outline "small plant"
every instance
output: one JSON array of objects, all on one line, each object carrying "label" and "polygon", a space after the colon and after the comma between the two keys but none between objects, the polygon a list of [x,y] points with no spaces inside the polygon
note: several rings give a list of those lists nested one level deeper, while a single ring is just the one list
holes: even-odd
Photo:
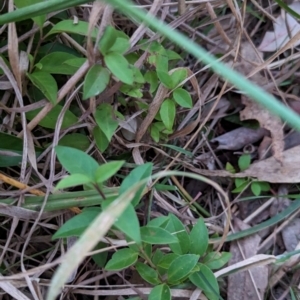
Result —
[{"label": "small plant", "polygon": [[[246,178],[235,178],[235,189],[232,190],[232,193],[239,193],[243,191],[249,186],[250,186],[252,193],[256,196],[260,196],[262,192],[267,192],[270,190],[270,186],[268,182],[258,181],[254,179]],[[238,164],[240,171],[244,171],[245,170],[250,166],[251,162],[251,157],[249,154],[245,154],[239,157]],[[231,164],[227,163],[226,168],[226,170],[230,172],[235,173],[236,171],[234,168]]]},{"label": "small plant", "polygon": [[[182,59],[180,55],[173,51],[165,48],[157,41],[142,40],[137,51],[129,54],[125,53],[130,49],[129,37],[123,32],[118,30],[111,26],[107,26],[98,44],[98,60],[90,67],[83,80],[82,99],[85,100],[97,96],[107,89],[110,83],[114,81],[120,81],[118,100],[125,110],[134,105],[147,111],[143,114],[147,116],[148,103],[140,100],[147,92],[152,98],[160,97],[159,86],[163,87],[168,90],[160,100],[161,104],[149,129],[149,133],[155,142],[166,139],[168,135],[173,133],[177,107],[192,108],[193,104],[191,96],[182,86],[188,75],[188,70],[184,68],[169,69],[169,62]],[[46,118],[38,124],[46,128],[54,129],[57,118],[62,109],[61,105],[57,103],[57,95],[62,76],[73,75],[83,64],[87,62],[87,58],[70,48],[57,47],[51,42],[46,42],[35,57],[29,56],[30,67],[27,73],[29,94],[36,102],[44,97],[50,101],[55,106]],[[111,104],[103,103],[98,105],[94,114],[96,125],[92,131],[98,148],[102,152],[106,150],[119,124],[118,119],[124,121],[126,117],[119,111],[114,111]],[[63,20],[54,25],[51,29],[42,39],[47,40],[53,36],[65,33],[72,35],[83,42],[88,34],[88,22],[80,21],[75,23],[71,20]],[[77,122],[76,109],[72,108],[66,112],[62,126],[63,130]],[[135,65],[136,61],[146,52],[148,57],[139,69]],[[42,109],[37,109],[26,113],[27,119],[32,120]],[[98,33],[96,29],[91,32],[91,38],[95,41]],[[131,98],[128,103],[123,99],[122,94]]]},{"label": "small plant", "polygon": [[[139,276],[154,287],[149,295],[149,299],[171,299],[170,288],[183,284],[188,284],[196,286],[202,290],[209,299],[219,299],[220,293],[218,283],[212,271],[220,268],[226,264],[232,255],[226,252],[220,253],[214,252],[208,243],[209,239],[208,231],[201,217],[193,226],[186,227],[175,215],[171,214],[153,219],[145,226],[140,227],[138,219],[134,208],[139,204],[145,185],[143,185],[136,194],[131,204],[114,224],[114,228],[124,233],[128,242],[136,242],[127,247],[116,251],[107,262],[107,251],[93,256],[94,261],[101,267],[111,271],[124,270],[133,265]],[[60,238],[66,238],[70,236],[80,236],[99,214],[106,209],[113,199],[107,200],[101,191],[104,182],[119,171],[124,163],[123,161],[110,162],[99,166],[95,160],[82,151],[68,147],[58,146],[55,151],[61,163],[71,175],[61,180],[55,189],[67,188],[78,185],[87,185],[97,190],[103,199],[100,207],[86,208],[78,215],[69,220],[54,234],[53,239]],[[119,189],[120,195],[137,182],[150,177],[152,170],[152,164],[148,163],[137,167],[126,176]],[[103,244],[99,243],[95,249],[104,248]],[[79,162],[74,165],[74,161]],[[113,232],[108,233],[112,236]]]}]

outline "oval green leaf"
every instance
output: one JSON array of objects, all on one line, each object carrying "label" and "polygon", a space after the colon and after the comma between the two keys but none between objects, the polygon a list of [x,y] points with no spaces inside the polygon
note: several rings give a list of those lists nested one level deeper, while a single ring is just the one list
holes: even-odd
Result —
[{"label": "oval green leaf", "polygon": [[38,64],[42,65],[41,66],[41,71],[47,73],[54,74],[73,75],[78,69],[78,67],[74,67],[69,65],[62,65],[67,61],[73,59],[78,59],[75,55],[65,52],[52,52],[41,59]]},{"label": "oval green leaf", "polygon": [[148,300],[171,300],[171,295],[170,288],[165,284],[160,284],[162,285],[158,285],[152,289],[149,295]]},{"label": "oval green leaf", "polygon": [[261,193],[261,187],[259,182],[255,182],[255,181],[251,183],[251,189],[252,193],[256,196],[259,196]]},{"label": "oval green leaf", "polygon": [[63,167],[71,174],[83,174],[87,176],[93,181],[94,177],[96,171],[98,167],[98,163],[90,156],[84,152],[73,148],[61,146],[56,146],[55,149],[58,158]]},{"label": "oval green leaf", "polygon": [[143,242],[150,244],[169,244],[178,242],[178,239],[174,236],[164,229],[157,227],[146,226],[141,228],[141,238]]},{"label": "oval green leaf", "polygon": [[33,85],[37,87],[45,96],[52,104],[56,104],[57,98],[58,89],[57,84],[54,78],[51,74],[45,72],[39,71],[38,71],[31,73],[32,74],[27,73],[27,77],[29,78]]},{"label": "oval green leaf", "polygon": [[191,231],[190,236],[190,248],[189,252],[192,254],[200,255],[201,256],[206,252],[208,245],[209,237],[207,228],[202,218],[199,218],[198,222],[194,225]]},{"label": "oval green leaf", "polygon": [[190,238],[188,234],[185,229],[185,227],[182,223],[175,215],[171,214],[170,217],[168,224],[164,228],[172,234],[177,237],[178,241],[178,243],[174,243],[169,245],[172,251],[176,254],[180,255],[188,253],[188,252],[190,248]]},{"label": "oval green leaf", "polygon": [[129,41],[129,37],[122,31],[116,30],[113,26],[109,25],[105,28],[104,34],[102,36],[98,45],[99,51],[100,49],[101,54],[105,56],[108,52],[116,52],[122,54],[129,49],[130,46]]},{"label": "oval green leaf", "polygon": [[83,174],[73,174],[69,176],[65,178],[64,178],[57,184],[56,189],[56,190],[61,189],[72,187],[89,183],[91,182],[91,179],[87,176]]},{"label": "oval green leaf", "polygon": [[[135,184],[142,180],[147,179],[145,178],[150,178],[152,172],[153,164],[151,163],[146,163],[138,166],[129,173],[125,178],[122,183],[120,187],[120,194],[124,193],[125,192]],[[141,199],[142,193],[147,183],[144,183],[136,193],[134,198],[132,201],[132,205],[135,206],[139,203],[140,199]]]},{"label": "oval green leaf", "polygon": [[104,133],[99,127],[100,126],[95,126],[93,130],[93,135],[97,146],[100,151],[103,152],[106,150],[109,144],[109,141]]},{"label": "oval green leaf", "polygon": [[251,161],[251,157],[250,154],[244,154],[241,156],[240,157],[238,161],[238,165],[241,171],[243,171],[247,169],[250,165]]},{"label": "oval green leaf", "polygon": [[110,141],[114,133],[118,126],[118,123],[113,116],[113,113],[112,106],[108,104],[104,103],[99,106],[96,111],[95,115],[95,119],[98,125],[101,130],[105,135],[108,141]]},{"label": "oval green leaf", "polygon": [[99,65],[95,65],[90,68],[90,69],[86,75],[84,80],[83,93],[83,98],[84,100],[94,96],[98,95],[103,91],[104,91],[108,84],[110,79],[110,75],[107,69]]},{"label": "oval green leaf", "polygon": [[84,134],[76,133],[72,133],[64,136],[59,140],[58,145],[63,146],[64,146],[75,148],[84,151],[90,146],[90,141],[88,137]]},{"label": "oval green leaf", "polygon": [[145,264],[138,262],[137,262],[135,266],[137,271],[142,278],[149,283],[155,285],[160,283],[160,281],[158,277],[158,273],[152,268]]},{"label": "oval green leaf", "polygon": [[174,253],[170,253],[165,255],[159,260],[159,261],[157,265],[159,267],[165,269],[169,269],[170,265],[174,262],[173,261],[179,257],[179,255]]},{"label": "oval green leaf", "polygon": [[52,239],[65,238],[72,236],[80,236],[84,231],[93,221],[98,215],[101,211],[102,210],[98,207],[95,207],[91,208],[86,208],[79,214],[70,219],[63,224],[53,236]]},{"label": "oval green leaf", "polygon": [[219,300],[220,298],[220,293],[218,283],[212,271],[206,266],[202,264],[200,264],[200,271],[194,273],[189,276],[189,278],[193,284],[202,290],[208,299],[213,300]]},{"label": "oval green leaf", "polygon": [[[46,37],[53,34],[62,33],[64,32],[69,33],[77,34],[85,36],[87,36],[89,23],[84,21],[79,21],[75,23],[73,20],[64,20],[54,25],[52,29],[50,30],[46,36]],[[94,28],[91,35],[94,38],[98,37],[97,36],[98,30]]]},{"label": "oval green leaf", "polygon": [[188,108],[192,108],[193,104],[191,96],[187,91],[181,88],[178,88],[174,90],[173,95],[174,99],[178,105],[179,104],[181,107]]},{"label": "oval green leaf", "polygon": [[176,112],[175,104],[173,100],[171,99],[166,99],[162,104],[160,110],[160,115],[162,120],[164,124],[168,130],[172,130],[173,125],[174,123]]},{"label": "oval green leaf", "polygon": [[[39,123],[40,126],[51,129],[55,129],[57,122],[58,117],[61,112],[63,108],[61,105],[57,105],[52,108],[52,109]],[[68,109],[65,113],[61,129],[65,129],[75,124],[78,120],[76,116],[69,110]],[[32,120],[42,109],[37,109],[32,111],[26,112],[26,117],[28,120]]]},{"label": "oval green leaf", "polygon": [[121,168],[125,161],[115,161],[113,162],[109,162],[98,167],[95,174],[97,183],[101,183],[105,181],[111,177],[118,172],[120,168]]},{"label": "oval green leaf", "polygon": [[[142,243],[141,242],[140,226],[138,218],[136,213],[135,210],[131,204],[130,204],[115,222],[114,225],[117,229],[124,233],[125,235],[134,241],[138,244]],[[113,199],[111,200],[106,200],[102,202],[102,207],[104,211],[114,200],[115,199]]]},{"label": "oval green leaf", "polygon": [[120,54],[115,52],[111,52],[104,56],[104,58],[105,64],[112,73],[115,76],[121,81],[129,85],[132,85],[134,81],[133,71],[130,65],[123,55]]},{"label": "oval green leaf", "polygon": [[112,257],[108,262],[105,267],[106,270],[112,271],[117,270],[121,270],[127,268],[132,265],[136,262],[138,257],[138,253],[128,248],[123,249],[119,250],[118,251],[114,253]]},{"label": "oval green leaf", "polygon": [[222,268],[230,259],[232,256],[233,255],[229,252],[210,252],[204,257],[203,262],[207,267],[213,270]]},{"label": "oval green leaf", "polygon": [[186,254],[180,256],[173,261],[170,266],[167,272],[168,278],[168,282],[171,283],[176,283],[188,276],[192,271],[196,265],[200,257],[199,255],[190,254]]}]

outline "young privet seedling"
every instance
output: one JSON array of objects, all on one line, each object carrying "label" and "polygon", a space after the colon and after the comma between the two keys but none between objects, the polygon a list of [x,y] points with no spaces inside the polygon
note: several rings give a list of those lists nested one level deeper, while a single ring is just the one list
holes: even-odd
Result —
[{"label": "young privet seedling", "polygon": [[[250,185],[251,190],[254,195],[256,196],[260,196],[262,192],[267,192],[270,190],[270,186],[268,182],[258,181],[253,179],[247,178],[235,178],[235,189],[231,191],[233,192],[231,193],[239,193],[243,191],[246,187]],[[251,162],[251,157],[249,154],[245,154],[239,157],[238,164],[240,171],[244,171],[245,170],[250,166]],[[236,171],[232,165],[228,163],[227,162],[226,169],[226,170],[230,172],[235,173]]]},{"label": "young privet seedling", "polygon": [[[123,270],[133,265],[140,276],[154,287],[150,294],[148,299],[171,299],[170,289],[182,284],[193,285],[201,288],[209,299],[219,299],[220,294],[218,283],[212,271],[220,268],[227,263],[231,255],[225,252],[221,253],[214,252],[208,245],[208,232],[203,220],[199,219],[195,225],[186,228],[178,218],[172,214],[153,219],[145,226],[140,226],[134,207],[138,205],[146,184],[139,189],[130,205],[114,223],[114,229],[124,233],[128,242],[134,241],[135,243],[114,253],[111,259],[107,261],[107,251],[93,256],[94,261],[100,266],[108,270]],[[100,165],[91,157],[80,150],[62,146],[56,146],[56,152],[59,160],[70,175],[59,182],[56,189],[66,188],[78,185],[89,185],[98,191],[103,200],[100,207],[86,208],[78,215],[69,220],[54,234],[53,238],[66,238],[70,236],[80,236],[99,214],[104,211],[114,199],[106,200],[101,191],[102,186],[106,180],[117,173],[125,162],[115,161]],[[119,189],[120,195],[126,191],[136,183],[151,176],[152,164],[148,163],[137,167],[126,176]],[[96,248],[104,248],[105,244],[99,243]],[[113,231],[108,234],[113,237]]]}]

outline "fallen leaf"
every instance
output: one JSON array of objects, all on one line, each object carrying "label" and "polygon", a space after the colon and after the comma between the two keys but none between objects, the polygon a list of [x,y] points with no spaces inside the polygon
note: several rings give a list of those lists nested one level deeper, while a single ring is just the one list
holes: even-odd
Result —
[{"label": "fallen leaf", "polygon": [[[248,271],[240,272],[236,274],[229,275],[228,280],[227,300],[249,300],[264,299],[264,295],[268,284],[268,268],[264,265],[260,265],[262,266],[257,266]],[[230,252],[232,253],[232,257],[229,263],[230,266],[253,256],[256,255],[258,247],[260,243],[261,239],[258,234],[254,234],[249,237],[242,239],[237,242],[232,242],[230,248]],[[236,231],[244,230],[249,228],[250,226],[238,219],[235,219],[234,223],[234,227]]]},{"label": "fallen leaf", "polygon": [[270,112],[266,109],[261,106],[257,103],[251,100],[244,96],[242,96],[242,101],[245,106],[244,110],[240,112],[240,119],[243,120],[256,119],[260,124],[260,126],[270,131],[272,139],[272,147],[274,156],[278,161],[282,161],[282,153],[284,149],[284,138],[283,125],[279,117],[275,116]]},{"label": "fallen leaf", "polygon": [[262,137],[268,134],[268,131],[262,128],[256,129],[241,127],[236,129],[226,133],[211,140],[211,142],[216,143],[218,143],[217,149],[233,150],[237,150],[242,148],[247,145],[254,143],[261,139],[262,139]]},{"label": "fallen leaf", "polygon": [[288,252],[294,251],[296,248],[296,247],[300,241],[300,219],[298,218],[297,218],[293,220],[282,230],[282,236],[285,247]]},{"label": "fallen leaf", "polygon": [[[278,50],[284,47],[290,40],[293,37],[300,31],[300,26],[296,20],[284,10],[282,10],[280,15],[273,24],[274,31],[267,31],[258,49],[264,52],[273,52]],[[300,14],[300,3],[296,2],[288,5],[290,8]],[[295,47],[300,44],[300,39],[293,45]]]}]

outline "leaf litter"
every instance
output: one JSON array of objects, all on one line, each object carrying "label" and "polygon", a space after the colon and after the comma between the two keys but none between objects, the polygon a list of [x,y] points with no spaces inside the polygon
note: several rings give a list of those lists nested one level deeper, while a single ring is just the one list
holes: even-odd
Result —
[{"label": "leaf litter", "polygon": [[[17,54],[17,47],[1,47],[0,52],[5,56],[8,48],[15,79],[6,75],[0,78],[0,86],[4,93],[0,102],[1,118],[1,132],[13,136],[23,137],[27,146],[28,168],[13,165],[12,169],[3,164],[1,170],[10,177],[23,178],[26,171],[26,188],[36,186],[49,194],[53,193],[53,179],[58,180],[66,174],[57,163],[50,167],[52,142],[72,133],[86,134],[91,143],[88,150],[100,163],[118,156],[126,156],[129,164],[142,164],[149,161],[153,162],[155,171],[175,168],[203,174],[218,183],[232,198],[233,229],[237,232],[244,231],[276,217],[277,213],[284,213],[293,202],[287,195],[292,194],[300,195],[296,184],[300,182],[299,160],[300,142],[299,132],[293,132],[279,119],[231,86],[224,84],[224,80],[210,73],[206,66],[195,60],[171,43],[165,42],[143,25],[138,25],[135,20],[126,19],[110,8],[95,3],[91,12],[89,6],[76,7],[71,11],[84,21],[90,18],[89,29],[95,35],[88,37],[88,44],[79,45],[72,35],[60,35],[59,45],[78,55],[78,51],[88,59],[77,72],[60,83],[56,103],[51,103],[41,98],[34,102],[22,89],[19,78],[28,72],[28,65],[17,65],[25,53]],[[229,65],[259,85],[278,96],[299,114],[298,73],[297,67],[288,78],[284,77],[297,65],[299,41],[291,40],[300,30],[297,20],[274,2],[255,5],[247,3],[244,15],[229,3],[214,1],[208,4],[197,3],[182,5],[185,1],[180,1],[180,14],[174,13],[177,2],[145,1],[145,7],[162,19],[194,39]],[[187,70],[189,80],[182,85],[191,96],[193,107],[190,109],[190,98],[184,108],[176,105],[173,131],[165,136],[165,140],[154,141],[149,130],[154,122],[159,123],[164,116],[157,116],[162,103],[172,92],[161,83],[155,95],[146,85],[140,91],[142,98],[121,94],[121,84],[115,77],[109,86],[99,95],[84,102],[82,95],[76,88],[90,68],[89,63],[97,61],[97,49],[93,47],[93,40],[97,35],[98,24],[102,35],[107,23],[122,29],[131,37],[132,44],[128,56],[134,48],[140,52],[142,39],[150,38],[151,42],[158,41],[171,51],[180,53],[182,61],[172,64],[170,73],[179,68]],[[266,232],[272,232],[272,227],[236,241],[225,243],[222,250],[231,252],[234,256],[228,267],[215,272],[216,277],[242,269],[242,273],[232,274],[220,283],[224,299],[274,299],[271,292],[282,290],[280,297],[287,291],[285,283],[292,283],[293,275],[284,268],[273,268],[274,257],[260,253],[273,253],[277,255],[299,249],[299,219],[295,213],[292,218],[277,225],[283,227],[274,236],[273,243],[267,242]],[[33,248],[25,245],[24,252],[30,263],[26,266],[29,270],[37,267],[36,276],[48,283],[48,278],[44,277],[41,268],[45,261],[52,263],[54,258],[70,251],[68,242],[67,247],[51,240],[51,236],[66,218],[67,211],[37,213],[23,207],[23,195],[19,200],[20,207],[0,203],[6,224],[11,221],[11,231],[1,241],[3,265],[16,264],[6,275],[20,274],[22,268],[19,262],[24,259],[19,241],[20,234]],[[149,182],[147,187],[152,193],[154,200],[152,204],[143,199],[143,207],[138,208],[140,222],[172,212],[186,224],[194,223],[199,216],[198,205],[205,209],[211,217],[205,219],[211,234],[223,235],[227,209],[219,196],[208,184],[184,178],[162,182]],[[98,280],[113,285],[120,281],[124,289],[117,290],[118,296],[102,289],[95,290],[94,296],[106,296],[115,299],[121,295],[135,295],[135,287],[128,288],[127,284],[144,284],[129,272],[127,281],[120,274],[99,276],[100,267],[90,260],[84,258],[84,264],[78,266],[69,278],[73,285],[65,287],[65,292],[76,298],[79,294],[87,296],[90,292],[76,287],[76,285],[88,285],[94,288]],[[48,128],[42,123],[53,109],[53,104],[61,103],[62,111],[73,96],[78,102],[70,108],[79,119],[58,131],[55,124]],[[125,116],[105,114],[118,127],[110,132],[111,143],[107,143],[105,151],[96,143],[108,137],[104,134],[97,139],[94,135],[96,122],[101,123],[95,109],[104,104]],[[37,298],[33,290],[18,287],[17,282],[12,279],[11,283],[1,283],[2,289],[11,296],[19,299]],[[270,190],[262,192],[262,196],[270,199],[265,201],[253,195],[248,187],[251,181],[271,183]],[[7,161],[23,154],[11,139],[0,153]],[[180,299],[205,297],[188,289],[174,288],[171,295]],[[3,183],[0,197],[18,199],[20,192],[11,188],[10,183]],[[251,164],[243,172],[239,172],[238,159],[245,154],[251,154]],[[27,126],[18,119],[17,114],[27,112],[44,107],[29,120]],[[142,69],[148,66],[149,52],[145,51],[135,63],[136,67]],[[10,27],[10,43],[18,41],[25,43],[30,53],[34,53],[23,36],[15,37],[15,30]],[[24,107],[16,104],[11,86],[18,92],[23,92],[26,103]],[[32,257],[34,248],[41,252],[48,248],[49,254],[39,262]],[[236,179],[250,180],[238,194],[231,193],[237,183]],[[128,244],[115,229],[114,248]],[[34,234],[30,237],[30,220],[43,220],[43,224],[36,221]],[[297,266],[298,260],[289,259],[283,266],[290,268]],[[275,55],[271,66],[268,62],[268,52],[284,51]],[[300,13],[300,4],[296,2],[288,5],[296,12]],[[45,286],[34,283],[39,293],[46,293]],[[120,178],[114,178],[108,185],[120,186]],[[144,286],[138,289],[141,294],[149,294],[150,290]],[[25,226],[20,233],[13,218]],[[259,208],[270,200],[272,203],[261,212]],[[286,188],[285,195],[279,193],[283,182]],[[32,30],[21,34],[31,34],[32,39],[37,31]],[[278,276],[272,275],[265,264],[271,264],[270,269]],[[45,151],[40,157],[36,150],[41,148]],[[167,186],[173,190],[167,192],[162,189]],[[49,266],[47,276],[54,273]],[[246,222],[250,214],[252,222]],[[293,48],[291,52],[283,47]],[[3,60],[3,70],[7,63]]]}]

